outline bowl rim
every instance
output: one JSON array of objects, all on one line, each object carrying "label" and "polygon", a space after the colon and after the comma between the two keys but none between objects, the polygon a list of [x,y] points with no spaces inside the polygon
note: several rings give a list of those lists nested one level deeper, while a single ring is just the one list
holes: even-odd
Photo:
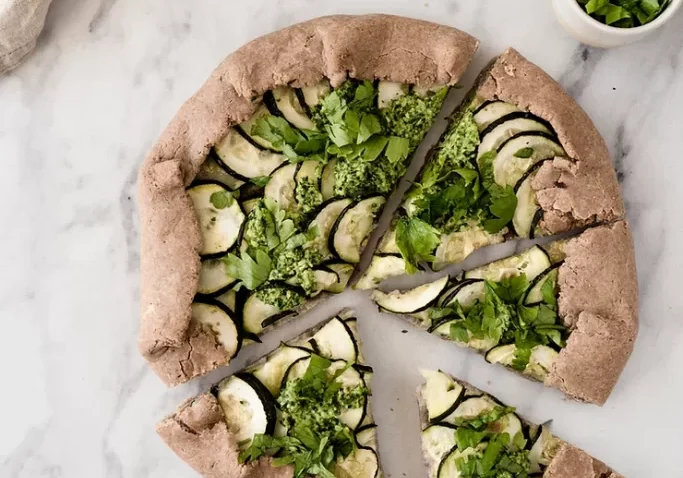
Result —
[{"label": "bowl rim", "polygon": [[657,29],[672,17],[683,3],[683,0],[671,0],[669,4],[659,16],[649,23],[635,27],[624,28],[607,25],[591,17],[579,3],[577,0],[565,0],[574,5],[569,8],[573,8],[576,12],[581,14],[592,26],[603,32],[614,35],[625,37],[635,34],[639,34],[649,32]]}]

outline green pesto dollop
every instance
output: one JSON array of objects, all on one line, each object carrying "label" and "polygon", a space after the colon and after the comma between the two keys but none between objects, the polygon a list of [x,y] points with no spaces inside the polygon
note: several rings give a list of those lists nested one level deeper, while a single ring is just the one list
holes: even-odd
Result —
[{"label": "green pesto dollop", "polygon": [[405,172],[406,168],[404,164],[393,164],[380,159],[370,162],[357,158],[352,160],[338,160],[335,164],[334,172],[335,178],[335,194],[340,197],[347,197],[358,199],[376,194],[387,195],[392,191],[395,185]]},{"label": "green pesto dollop", "polygon": [[257,248],[269,249],[268,238],[269,231],[274,234],[275,224],[273,216],[266,206],[263,201],[259,201],[249,214],[247,220],[243,234],[243,238],[249,247],[259,249]]},{"label": "green pesto dollop", "polygon": [[294,290],[286,287],[274,286],[266,286],[257,289],[256,294],[259,300],[265,303],[273,306],[283,311],[293,309],[302,303],[305,298]]},{"label": "green pesto dollop", "polygon": [[276,253],[273,262],[273,268],[270,273],[269,280],[288,280],[302,287],[307,294],[311,294],[316,291],[317,284],[313,267],[322,260],[318,252],[313,247],[309,247],[305,244],[300,246],[289,248],[285,247],[280,250],[275,250]]},{"label": "green pesto dollop", "polygon": [[367,388],[362,386],[348,387],[341,387],[334,393],[328,393],[312,385],[310,381],[297,379],[289,381],[281,392],[277,400],[280,406],[282,421],[284,426],[289,429],[296,427],[303,427],[312,431],[318,436],[334,435],[348,428],[338,419],[342,411],[360,407],[368,393]]},{"label": "green pesto dollop", "polygon": [[421,96],[414,94],[404,95],[393,100],[389,106],[380,111],[391,135],[398,136],[409,139],[412,150],[416,148],[432,125],[442,106],[449,89],[445,87],[436,92]]},{"label": "green pesto dollop", "polygon": [[318,188],[317,184],[308,177],[305,177],[298,180],[295,189],[295,195],[299,210],[299,214],[304,217],[308,216],[312,212],[324,201],[321,193]]}]

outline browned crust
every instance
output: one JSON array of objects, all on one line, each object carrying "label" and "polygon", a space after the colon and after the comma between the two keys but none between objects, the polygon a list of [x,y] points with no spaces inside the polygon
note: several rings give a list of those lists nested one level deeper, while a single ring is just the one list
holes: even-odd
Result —
[{"label": "browned crust", "polygon": [[[264,459],[248,465],[241,465],[238,460],[239,450],[235,437],[228,429],[222,409],[215,396],[210,392],[205,392],[198,396],[190,399],[179,406],[176,412],[161,421],[156,428],[157,432],[168,446],[182,459],[203,476],[209,478],[290,478],[293,474],[292,467],[276,468],[270,466],[269,461]],[[329,319],[322,322],[293,338],[289,343],[305,342],[336,316],[346,321],[352,317],[352,310],[343,309]],[[279,350],[279,347],[248,365],[244,370],[251,371],[264,363]],[[359,336],[353,335],[359,346],[359,356],[362,357]]]},{"label": "browned crust", "polygon": [[[555,456],[543,474],[543,478],[625,478],[614,471],[602,462],[594,458],[582,450],[563,441]],[[422,397],[422,384],[417,390],[417,400],[422,430],[429,425],[426,406]],[[466,388],[466,393],[474,396],[484,393],[499,401],[498,399],[466,382],[447,374],[454,380]],[[533,424],[520,415],[521,420],[528,426]]]},{"label": "browned crust", "polygon": [[[625,220],[610,224],[588,229],[578,236],[566,242],[552,243],[561,247],[565,256],[564,262],[559,268],[558,278],[559,296],[558,307],[560,316],[568,327],[572,330],[566,347],[562,350],[545,380],[545,385],[557,388],[574,399],[601,405],[607,400],[627,362],[633,348],[638,329],[638,291],[634,249],[630,228]],[[403,319],[424,330],[428,330],[429,324],[411,315],[400,315]],[[526,378],[533,380],[528,376],[509,369]]]},{"label": "browned crust", "polygon": [[[141,326],[138,348],[167,385],[179,384],[227,362],[227,358],[218,355],[210,334],[191,348],[188,344],[191,302],[196,290],[200,265],[198,253],[201,243],[196,217],[184,188],[192,181],[211,146],[224,137],[230,127],[247,119],[255,109],[250,99],[281,84],[311,85],[327,77],[336,85],[348,77],[363,79],[377,78],[426,86],[456,83],[468,65],[479,43],[467,34],[452,28],[418,20],[386,15],[323,17],[293,26],[256,39],[233,53],[218,67],[200,90],[185,103],[146,158],[139,175],[139,202],[141,221]],[[179,357],[189,357],[182,366]]]},{"label": "browned crust", "polygon": [[545,213],[540,225],[545,234],[554,234],[597,223],[608,222],[624,217],[624,208],[616,176],[605,142],[589,117],[558,83],[542,70],[513,49],[508,49],[493,61],[480,77],[475,93],[480,98],[486,100],[498,99],[512,103],[550,122],[555,130],[562,145],[572,161],[557,158],[542,165],[532,185],[537,194],[537,200]]},{"label": "browned crust", "polygon": [[546,384],[558,388],[572,397],[600,405],[604,404],[615,385],[632,351],[638,330],[638,290],[633,239],[627,222],[621,221],[615,223],[590,229],[565,244],[563,248],[566,255],[563,265],[559,268],[559,311],[564,323],[573,329],[567,345],[561,352],[546,380]]}]

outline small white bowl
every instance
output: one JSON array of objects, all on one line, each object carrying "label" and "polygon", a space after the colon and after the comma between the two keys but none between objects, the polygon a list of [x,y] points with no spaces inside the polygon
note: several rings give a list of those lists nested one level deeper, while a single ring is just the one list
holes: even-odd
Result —
[{"label": "small white bowl", "polygon": [[588,15],[580,4],[575,0],[553,0],[554,9],[559,22],[567,32],[583,43],[597,47],[606,48],[629,44],[645,37],[660,27],[674,16],[679,7],[683,4],[683,0],[672,0],[662,13],[653,21],[641,26],[630,28],[613,27],[602,23]]}]

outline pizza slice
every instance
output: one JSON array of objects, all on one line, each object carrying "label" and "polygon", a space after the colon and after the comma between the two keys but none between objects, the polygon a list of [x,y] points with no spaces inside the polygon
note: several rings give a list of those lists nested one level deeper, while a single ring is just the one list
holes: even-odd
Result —
[{"label": "pizza slice", "polygon": [[272,477],[379,478],[381,474],[377,451],[376,425],[373,420],[370,402],[372,369],[364,363],[356,326],[356,319],[345,310],[337,316],[281,346],[249,367],[224,379],[209,391],[187,401],[173,414],[158,424],[157,430],[162,439],[186,462],[205,477],[228,478]]},{"label": "pizza slice", "polygon": [[492,62],[480,76],[474,88],[455,114],[449,127],[430,155],[380,244],[369,268],[359,283],[358,288],[370,288],[388,277],[414,271],[427,262],[434,271],[462,261],[476,249],[512,238],[557,234],[578,228],[619,219],[625,214],[617,180],[606,145],[588,116],[551,77],[510,48]]},{"label": "pizza slice", "polygon": [[503,365],[527,377],[557,388],[575,399],[602,405],[611,393],[632,351],[638,328],[637,304],[638,294],[633,244],[630,229],[625,221],[588,229],[575,238],[555,242],[545,246],[535,246],[518,255],[494,262],[453,277],[446,276],[410,290],[387,293],[375,290],[373,298],[382,310],[402,315],[419,327],[433,334],[484,354],[487,361]]},{"label": "pizza slice", "polygon": [[142,222],[142,324],[139,349],[168,385],[179,384],[229,362],[245,343],[256,341],[265,330],[311,305],[312,299],[344,290],[386,201],[409,164],[413,152],[435,120],[450,86],[460,78],[476,49],[478,41],[458,30],[425,22],[387,15],[322,17],[257,39],[235,52],[215,72],[199,92],[184,105],[147,158],[140,173],[140,207]]},{"label": "pizza slice", "polygon": [[422,430],[421,435],[423,455],[431,478],[455,478],[469,476],[490,476],[514,478],[542,477],[551,478],[623,478],[622,476],[585,452],[554,436],[547,425],[539,425],[529,422],[518,415],[513,407],[509,407],[490,395],[441,371],[421,371],[426,381],[418,390],[418,400]]}]

